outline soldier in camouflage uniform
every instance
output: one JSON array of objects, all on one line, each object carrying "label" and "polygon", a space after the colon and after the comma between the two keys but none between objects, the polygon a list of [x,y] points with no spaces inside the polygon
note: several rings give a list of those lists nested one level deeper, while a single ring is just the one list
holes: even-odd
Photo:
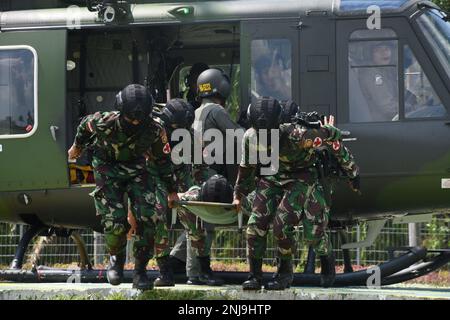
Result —
[{"label": "soldier in camouflage uniform", "polygon": [[282,290],[290,286],[293,278],[292,261],[292,253],[295,252],[294,227],[302,220],[306,238],[312,244],[317,253],[321,256],[323,280],[325,286],[334,280],[334,273],[329,266],[332,262],[329,254],[331,250],[326,231],[329,217],[329,209],[324,198],[323,188],[318,181],[317,171],[314,167],[316,160],[315,149],[322,147],[328,147],[331,143],[331,149],[338,159],[340,164],[350,179],[356,179],[358,175],[358,168],[354,162],[352,157],[340,140],[340,130],[327,124],[319,129],[309,129],[297,124],[280,124],[281,108],[278,102],[272,98],[265,97],[258,100],[249,107],[249,117],[252,127],[246,132],[243,142],[243,156],[235,188],[235,198],[234,203],[239,207],[242,198],[248,194],[254,182],[253,176],[257,168],[257,164],[250,164],[246,156],[252,148],[260,149],[265,147],[259,144],[255,145],[251,144],[253,137],[258,136],[261,129],[279,129],[280,136],[279,143],[279,169],[274,175],[259,176],[251,216],[248,223],[247,234],[247,251],[250,267],[250,279],[243,284],[244,289],[256,290],[261,288],[262,276],[261,266],[266,247],[266,238],[269,226],[273,221],[274,229],[274,235],[278,243],[278,269],[273,280],[266,285],[267,290]]},{"label": "soldier in camouflage uniform", "polygon": [[[161,110],[154,112],[157,120],[165,129],[170,138],[174,130],[179,129],[187,129],[189,130],[194,120],[194,109],[190,104],[181,99],[172,99],[166,103],[166,106]],[[156,210],[159,218],[157,225],[157,229],[162,231],[155,240],[167,249],[169,248],[168,242],[167,221],[167,187],[165,182],[158,178],[156,191],[157,205]],[[178,193],[186,192],[193,184],[191,164],[182,164],[173,164],[173,170],[174,176],[172,181],[173,187]],[[162,258],[157,260],[160,270],[160,276],[155,280],[154,285],[158,287],[174,285],[172,262],[169,256],[167,255]],[[149,171],[156,174],[160,169],[156,162],[149,162]],[[169,142],[172,149],[178,143],[169,139]]]},{"label": "soldier in camouflage uniform", "polygon": [[[143,86],[134,84],[128,86],[116,96],[116,106],[119,111],[96,113],[85,117],[78,128],[74,143],[69,152],[69,159],[77,159],[86,147],[91,146],[93,150],[93,166],[96,183],[96,188],[92,194],[94,199],[97,212],[101,217],[104,230],[107,249],[110,254],[110,263],[107,274],[109,282],[113,285],[118,285],[122,281],[125,258],[126,236],[129,226],[127,222],[127,211],[123,201],[124,193],[128,194],[131,204],[131,210],[137,223],[133,252],[135,257],[135,270],[132,287],[140,289],[150,289],[152,286],[146,275],[146,266],[153,252],[155,232],[155,224],[157,216],[155,212],[155,184],[152,177],[146,167],[148,159],[158,164],[160,178],[171,188],[172,167],[170,159],[170,148],[164,128],[154,121],[150,116],[153,104],[153,99],[148,89]],[[170,202],[178,198],[174,189],[169,189]]]}]

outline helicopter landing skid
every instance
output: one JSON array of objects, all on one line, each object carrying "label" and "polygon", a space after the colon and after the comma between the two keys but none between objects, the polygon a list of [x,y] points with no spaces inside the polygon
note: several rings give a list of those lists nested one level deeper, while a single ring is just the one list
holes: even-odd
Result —
[{"label": "helicopter landing skid", "polygon": [[[368,286],[369,277],[372,276],[374,268],[378,268],[381,286],[394,284],[417,278],[433,271],[445,265],[450,262],[450,251],[446,250],[431,250],[428,252],[424,247],[415,247],[413,248],[402,249],[403,253],[391,260],[372,268],[353,272],[342,273],[336,274],[336,278],[333,287],[364,286]],[[62,282],[103,283],[107,282],[106,275],[106,270],[83,269],[77,270],[56,269],[44,267],[39,267],[30,271],[24,270],[0,270],[0,279],[8,281],[33,283],[38,282]],[[320,286],[320,274],[295,273],[292,286]],[[248,274],[244,272],[215,272],[228,284],[240,284],[247,279]],[[124,273],[124,278],[123,282],[132,282],[133,270],[126,270]],[[185,283],[187,279],[184,274],[175,274],[175,283]],[[150,278],[156,278],[160,273],[156,270],[148,270],[147,273]],[[264,281],[269,281],[273,274],[265,272],[264,275]]]}]

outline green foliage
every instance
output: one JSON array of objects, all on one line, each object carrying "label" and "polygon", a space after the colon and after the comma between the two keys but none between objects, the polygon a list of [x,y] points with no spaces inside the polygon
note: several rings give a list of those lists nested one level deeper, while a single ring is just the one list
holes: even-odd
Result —
[{"label": "green foliage", "polygon": [[448,12],[450,12],[450,0],[431,0],[438,5],[443,9]]},{"label": "green foliage", "polygon": [[432,221],[426,225],[428,230],[429,234],[423,241],[423,245],[429,249],[439,249],[450,248],[450,217],[449,216],[442,218],[434,217]]},{"label": "green foliage", "polygon": [[151,291],[146,291],[141,294],[137,296],[136,300],[207,300],[222,299],[226,299],[226,297],[210,295],[209,296],[207,291],[195,290],[197,291],[173,290],[149,290]]},{"label": "green foliage", "polygon": [[238,65],[235,65],[233,75],[231,80],[232,84],[232,88],[230,96],[227,101],[227,110],[229,111],[231,118],[237,121],[239,116],[240,102],[240,95],[239,97],[240,89],[240,69]]},{"label": "green foliage", "polygon": [[125,292],[116,292],[106,296],[99,293],[90,294],[72,295],[65,295],[61,294],[48,298],[54,300],[220,300],[228,300],[233,298],[225,294],[211,293],[207,291],[195,290],[190,291],[180,290],[163,290],[159,289],[157,290],[151,290],[140,293],[136,295],[130,295]]}]

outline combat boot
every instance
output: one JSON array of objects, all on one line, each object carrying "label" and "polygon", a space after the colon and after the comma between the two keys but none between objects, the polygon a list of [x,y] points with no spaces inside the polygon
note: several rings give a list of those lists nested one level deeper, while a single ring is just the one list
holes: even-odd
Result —
[{"label": "combat boot", "polygon": [[260,290],[262,285],[262,281],[263,277],[262,272],[262,259],[249,258],[248,261],[250,268],[250,273],[247,281],[246,281],[242,284],[243,290]]},{"label": "combat boot", "polygon": [[190,276],[192,277],[188,277],[188,279],[186,283],[189,285],[206,285],[206,282],[201,280],[199,276]]},{"label": "combat boot", "polygon": [[153,289],[153,283],[148,279],[147,274],[146,268],[150,257],[148,253],[145,253],[141,251],[136,254],[135,259],[135,265],[133,279],[133,283],[132,288],[142,290],[149,290]]},{"label": "combat boot", "polygon": [[326,256],[327,255],[320,256],[321,266],[321,286],[325,288],[331,287],[334,283],[336,274],[335,271],[335,262],[334,255],[330,254],[332,255]]},{"label": "combat boot", "polygon": [[169,258],[169,263],[172,269],[173,273],[187,274],[186,273],[186,262],[181,260],[174,256],[170,255]]},{"label": "combat boot", "polygon": [[155,287],[173,286],[175,285],[172,266],[170,262],[169,256],[164,256],[166,257],[157,258],[157,262],[160,272],[160,273],[159,277],[155,279],[154,284]]},{"label": "combat boot", "polygon": [[273,277],[272,281],[266,284],[265,289],[268,290],[283,290],[290,287],[293,281],[293,272],[292,259],[277,259],[278,261],[277,271]]},{"label": "combat boot", "polygon": [[200,274],[199,279],[207,285],[210,286],[220,286],[224,284],[223,280],[215,276],[210,266],[210,256],[205,256],[203,257],[197,257],[200,267]]},{"label": "combat boot", "polygon": [[107,276],[108,282],[112,285],[120,285],[122,281],[123,277],[123,274],[124,266],[126,258],[125,259],[125,254],[121,254],[117,255],[112,255],[110,256],[110,260],[107,272]]}]

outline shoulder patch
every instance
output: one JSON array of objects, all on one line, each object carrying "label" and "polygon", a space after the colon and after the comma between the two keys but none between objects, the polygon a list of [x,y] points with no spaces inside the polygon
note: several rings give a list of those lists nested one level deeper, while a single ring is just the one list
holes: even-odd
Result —
[{"label": "shoulder patch", "polygon": [[163,153],[166,154],[170,154],[171,152],[171,148],[169,143],[167,142],[166,142],[163,148]]},{"label": "shoulder patch", "polygon": [[339,141],[335,141],[332,143],[332,147],[334,151],[339,151],[341,147],[341,145]]},{"label": "shoulder patch", "polygon": [[313,145],[313,147],[317,148],[321,146],[322,146],[323,141],[322,138],[318,137],[317,136],[314,140]]}]

